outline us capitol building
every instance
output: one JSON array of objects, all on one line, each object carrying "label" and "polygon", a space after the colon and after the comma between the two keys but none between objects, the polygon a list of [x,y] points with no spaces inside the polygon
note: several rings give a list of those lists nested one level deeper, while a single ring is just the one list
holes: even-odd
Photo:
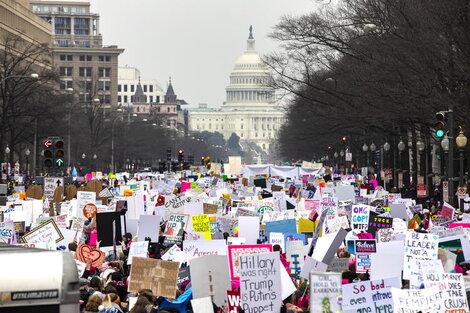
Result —
[{"label": "us capitol building", "polygon": [[251,25],[247,45],[247,49],[237,60],[230,76],[230,83],[226,88],[226,102],[218,109],[208,108],[206,104],[199,104],[198,108],[190,109],[189,116],[189,129],[192,133],[205,131],[222,133],[226,141],[234,133],[240,137],[240,143],[244,151],[248,149],[258,151],[265,156],[274,142],[278,132],[284,120],[284,113],[281,107],[276,103],[275,90],[271,85],[272,77],[266,65],[255,48],[255,40],[253,36]]}]

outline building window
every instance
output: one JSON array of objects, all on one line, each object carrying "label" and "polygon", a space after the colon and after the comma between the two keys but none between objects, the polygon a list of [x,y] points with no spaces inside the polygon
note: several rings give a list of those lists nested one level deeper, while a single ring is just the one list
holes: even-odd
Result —
[{"label": "building window", "polygon": [[118,103],[121,103],[122,97],[120,96],[118,96]]},{"label": "building window", "polygon": [[124,85],[124,92],[127,92],[128,90],[128,85]]},{"label": "building window", "polygon": [[73,82],[70,80],[61,80],[60,84],[60,88],[61,90],[65,90],[69,88],[73,88]]},{"label": "building window", "polygon": [[98,81],[98,90],[102,91],[106,90],[104,91],[109,91],[110,89],[110,81],[100,81],[102,80]]},{"label": "building window", "polygon": [[110,77],[111,73],[111,68],[103,68],[101,67],[97,70],[99,70],[99,77]]},{"label": "building window", "polygon": [[60,55],[60,60],[63,61],[73,61],[73,55]]},{"label": "building window", "polygon": [[128,101],[128,96],[125,95],[124,98],[124,103],[127,103]]},{"label": "building window", "polygon": [[90,48],[90,41],[86,40],[76,40],[75,43],[76,46],[84,48]]},{"label": "building window", "polygon": [[60,47],[70,47],[71,45],[70,46],[70,41],[68,40],[56,40],[55,44]]},{"label": "building window", "polygon": [[171,126],[171,121],[169,120],[167,120],[167,126]]},{"label": "building window", "polygon": [[82,77],[92,77],[92,67],[80,67],[79,70],[79,76]]},{"label": "building window", "polygon": [[120,84],[118,84],[118,92],[121,92],[121,89],[122,85]]},{"label": "building window", "polygon": [[160,96],[156,96],[156,100],[155,101],[156,103],[160,103]]},{"label": "building window", "polygon": [[60,76],[64,76],[71,77],[73,74],[73,67],[60,67]]},{"label": "building window", "polygon": [[168,107],[167,110],[168,114],[170,111],[170,107]]},{"label": "building window", "polygon": [[111,57],[109,56],[104,56],[100,55],[99,57],[98,55],[99,62],[109,62],[111,61]]},{"label": "building window", "polygon": [[134,85],[130,85],[130,91],[133,92],[134,92]]},{"label": "building window", "polygon": [[149,92],[153,92],[153,85],[149,85]]},{"label": "building window", "polygon": [[157,112],[160,113],[160,107],[157,107]]},{"label": "building window", "polygon": [[153,101],[153,96],[149,96],[149,99],[152,104]]},{"label": "building window", "polygon": [[243,138],[243,133],[241,133],[240,136],[241,137]]},{"label": "building window", "polygon": [[80,55],[79,58],[80,61],[85,62],[83,61],[91,62],[92,60],[92,56],[90,55]]},{"label": "building window", "polygon": [[241,129],[245,128],[244,127],[243,123],[242,125],[241,123]]},{"label": "building window", "polygon": [[111,95],[100,95],[98,96],[99,98],[101,103],[104,104],[110,104],[111,102]]},{"label": "building window", "polygon": [[143,85],[143,91],[146,92],[147,92],[147,85]]}]

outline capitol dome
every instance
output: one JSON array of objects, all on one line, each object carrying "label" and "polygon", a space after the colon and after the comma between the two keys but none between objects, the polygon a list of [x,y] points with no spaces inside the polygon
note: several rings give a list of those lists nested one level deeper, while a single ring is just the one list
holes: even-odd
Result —
[{"label": "capitol dome", "polygon": [[226,102],[223,107],[226,109],[230,108],[257,109],[263,108],[268,109],[275,107],[274,98],[274,89],[272,86],[272,77],[264,61],[255,48],[255,40],[253,36],[252,28],[250,25],[250,31],[247,43],[247,48],[243,54],[238,57],[233,70],[230,75],[230,84],[226,89]]}]

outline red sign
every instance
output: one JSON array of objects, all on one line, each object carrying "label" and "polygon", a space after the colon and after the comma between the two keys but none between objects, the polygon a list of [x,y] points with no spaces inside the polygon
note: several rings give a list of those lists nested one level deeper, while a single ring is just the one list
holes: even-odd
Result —
[{"label": "red sign", "polygon": [[417,197],[422,198],[427,196],[427,189],[425,184],[418,184],[417,187]]},{"label": "red sign", "polygon": [[95,217],[97,212],[97,208],[95,204],[89,203],[83,207],[83,215],[87,218],[93,218]]},{"label": "red sign", "polygon": [[229,290],[231,291],[227,291],[227,296],[228,302],[227,300],[229,312],[227,313],[238,313],[240,310],[240,291],[233,291]]}]

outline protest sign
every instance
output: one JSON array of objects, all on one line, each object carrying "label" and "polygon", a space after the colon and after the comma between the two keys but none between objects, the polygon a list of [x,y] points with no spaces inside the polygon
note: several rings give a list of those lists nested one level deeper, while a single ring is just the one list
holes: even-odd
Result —
[{"label": "protest sign", "polygon": [[133,257],[147,257],[148,255],[148,251],[149,241],[133,241],[135,242],[131,242],[127,263],[128,265],[132,264]]},{"label": "protest sign", "polygon": [[457,312],[468,313],[469,309],[466,292],[464,279],[462,273],[423,273],[424,288],[438,287],[440,291],[444,291],[444,300],[440,307],[438,307],[439,312]]},{"label": "protest sign", "polygon": [[192,306],[193,313],[214,313],[214,309],[211,298],[209,297],[205,297],[201,298],[196,298],[191,300],[191,308]]},{"label": "protest sign", "polygon": [[450,204],[449,205],[446,201],[443,205],[439,215],[445,217],[443,218],[449,219],[447,220],[453,219],[455,211],[455,207],[454,209]]},{"label": "protest sign", "polygon": [[246,243],[246,242],[245,238],[239,237],[228,237],[227,240],[227,245],[241,245]]},{"label": "protest sign", "polygon": [[349,258],[339,258],[335,257],[330,263],[327,268],[327,271],[330,272],[340,272],[347,271],[349,267],[349,262],[350,262]]},{"label": "protest sign", "polygon": [[327,220],[332,219],[333,219],[337,216],[338,212],[338,199],[335,197],[322,197],[320,204],[320,208],[322,212],[327,209]]},{"label": "protest sign", "polygon": [[101,265],[103,262],[105,257],[105,253],[99,250],[87,245],[83,244],[79,244],[76,250],[75,255],[75,259],[85,263],[91,263],[92,267],[97,267]]},{"label": "protest sign", "polygon": [[218,306],[226,305],[226,290],[231,290],[231,284],[229,275],[228,260],[227,255],[208,255],[203,257],[194,258],[189,261],[189,266],[191,270],[191,283],[194,298],[210,297]]},{"label": "protest sign", "polygon": [[355,254],[356,260],[356,273],[365,273],[371,270],[371,260],[370,253],[357,253]]},{"label": "protest sign", "polygon": [[25,243],[33,243],[48,242],[52,241],[56,243],[64,239],[64,237],[55,223],[53,219],[49,219],[49,220],[38,226],[26,234],[21,237]]},{"label": "protest sign", "polygon": [[256,244],[259,237],[259,219],[258,217],[254,217],[242,216],[243,217],[239,217],[239,231],[238,236],[242,237],[246,239],[246,244]]},{"label": "protest sign", "polygon": [[62,177],[44,177],[44,190],[43,194],[44,198],[49,200],[52,201],[54,197],[54,193],[56,188],[59,186],[64,186],[64,178]]},{"label": "protest sign", "polygon": [[266,222],[266,230],[268,234],[272,232],[285,233],[297,233],[297,223],[295,219],[285,219],[287,220],[283,220],[268,222]]},{"label": "protest sign", "polygon": [[66,214],[62,214],[64,215],[54,216],[53,218],[56,223],[57,226],[61,228],[67,228],[69,227],[68,222],[67,216]]},{"label": "protest sign", "polygon": [[281,295],[280,261],[278,251],[277,252],[265,253],[239,255],[240,292],[241,298],[241,308],[246,312],[279,312],[282,300]]},{"label": "protest sign", "polygon": [[190,274],[190,270],[189,266],[185,266],[180,268],[178,274],[178,279],[177,283],[179,287],[183,282],[184,282],[191,279]]},{"label": "protest sign", "polygon": [[175,243],[171,248],[167,250],[165,254],[161,257],[162,260],[169,261],[183,262],[183,252]]},{"label": "protest sign", "polygon": [[412,260],[428,260],[437,259],[438,239],[437,235],[423,233],[411,232],[406,233],[405,245],[404,264],[404,268],[403,279],[410,279],[410,275],[413,263]]},{"label": "protest sign", "polygon": [[238,313],[240,310],[240,291],[237,291],[227,290],[227,297],[228,309],[228,313]]},{"label": "protest sign", "polygon": [[393,305],[394,313],[423,313],[425,312],[434,313],[441,312],[437,309],[444,300],[444,292],[439,290],[436,286],[434,288],[415,290],[404,290],[396,288],[391,288],[392,293]]},{"label": "protest sign", "polygon": [[95,192],[85,191],[78,191],[77,194],[77,198],[78,212],[82,212],[84,208],[85,205],[90,204],[95,204],[96,200],[96,194]]},{"label": "protest sign", "polygon": [[409,289],[420,289],[424,286],[423,284],[424,282],[423,275],[429,273],[444,273],[444,269],[441,260],[437,259],[438,260],[414,260],[414,265],[410,274],[410,285]]},{"label": "protest sign", "polygon": [[179,263],[177,262],[166,261],[147,258],[135,257],[132,265],[130,274],[129,291],[137,293],[144,289],[148,289],[152,290],[153,294],[171,299],[175,299],[176,293],[176,288],[178,276]]},{"label": "protest sign", "polygon": [[375,253],[376,251],[376,241],[372,239],[364,239],[362,240],[358,239],[354,241],[355,247],[355,252],[358,253]]},{"label": "protest sign", "polygon": [[83,217],[80,217],[72,216],[72,222],[71,227],[70,229],[78,232],[82,232],[84,227],[85,222],[87,219]]},{"label": "protest sign", "polygon": [[395,239],[394,230],[391,228],[382,228],[384,229],[379,229],[378,228],[376,237],[378,243],[390,242],[391,241]]},{"label": "protest sign", "polygon": [[261,253],[272,252],[272,246],[268,244],[261,244],[259,245],[236,245],[228,246],[229,267],[230,271],[230,275],[231,280],[239,280],[239,256],[247,254],[256,254]]},{"label": "protest sign", "polygon": [[208,215],[204,214],[202,215],[198,215],[192,216],[193,231],[203,234],[205,240],[210,240],[211,238],[210,225],[210,220]]},{"label": "protest sign", "polygon": [[289,240],[291,241],[286,241],[286,256],[287,260],[290,264],[291,275],[297,273],[299,273],[303,266],[304,256],[304,242],[300,240]]},{"label": "protest sign", "polygon": [[303,264],[302,269],[300,273],[300,278],[307,280],[309,279],[310,272],[314,271],[315,272],[324,272],[328,269],[326,268],[329,266],[312,258],[308,256],[306,256],[304,261]]},{"label": "protest sign", "polygon": [[329,264],[333,259],[338,249],[342,243],[347,234],[347,231],[341,228],[340,231],[334,234],[330,234],[319,238],[312,255],[313,258],[326,264]]},{"label": "protest sign", "polygon": [[0,222],[0,243],[4,243],[11,244],[13,243],[14,231],[14,226],[13,222]]},{"label": "protest sign", "polygon": [[194,241],[190,240],[184,240],[183,243],[184,263],[194,258],[209,255],[227,255],[227,246],[225,240],[221,240],[209,240],[211,241],[199,240]]},{"label": "protest sign", "polygon": [[163,234],[165,237],[165,243],[174,243],[181,242],[183,237],[184,232],[188,224],[189,215],[185,214],[170,214],[167,221],[165,230]]},{"label": "protest sign", "polygon": [[363,231],[367,230],[367,229],[369,225],[369,210],[370,206],[366,205],[353,205],[352,207],[351,224],[351,228],[354,230]]},{"label": "protest sign", "polygon": [[159,237],[160,223],[161,217],[156,215],[140,215],[138,223],[138,228],[137,237],[139,241],[147,240],[145,238],[149,238],[151,242],[157,242]]},{"label": "protest sign", "polygon": [[386,312],[393,313],[393,303],[391,291],[392,287],[397,288],[401,288],[401,280],[397,277],[392,278],[387,278],[378,280],[374,280],[358,283],[343,285],[342,290],[343,298],[342,305],[343,313],[370,312]]},{"label": "protest sign", "polygon": [[332,273],[310,272],[310,295],[314,295],[309,298],[309,307],[311,313],[336,312],[340,312],[341,308],[340,301],[342,292],[341,288],[342,284],[341,279],[341,274],[337,273]]},{"label": "protest sign", "polygon": [[373,234],[375,237],[377,229],[392,228],[393,226],[393,220],[391,217],[375,216],[370,216],[369,221],[369,226],[367,232]]},{"label": "protest sign", "polygon": [[284,234],[275,232],[271,232],[270,234],[269,232],[269,243],[273,245],[278,245],[282,248],[285,247],[284,242]]}]

